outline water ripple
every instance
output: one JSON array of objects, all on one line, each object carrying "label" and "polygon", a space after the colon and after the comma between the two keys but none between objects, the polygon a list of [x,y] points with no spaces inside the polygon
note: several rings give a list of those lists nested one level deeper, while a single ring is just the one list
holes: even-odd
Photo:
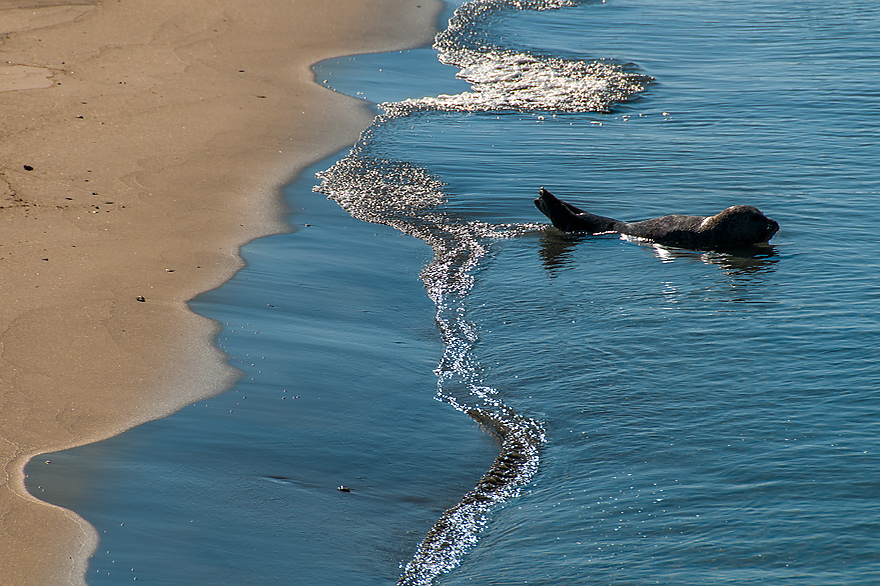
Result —
[{"label": "water ripple", "polygon": [[478,0],[464,4],[454,14],[447,29],[437,35],[434,45],[442,62],[460,67],[459,76],[470,83],[474,91],[380,104],[386,113],[377,117],[346,157],[318,175],[320,182],[314,190],[325,194],[358,219],[391,226],[432,246],[434,259],[420,274],[428,295],[436,306],[435,321],[444,343],[444,352],[435,370],[438,380],[437,398],[473,418],[501,439],[500,455],[474,488],[440,517],[404,568],[398,584],[402,586],[428,586],[440,574],[458,566],[464,553],[474,545],[492,507],[517,495],[538,469],[544,432],[541,422],[515,412],[484,379],[473,349],[478,340],[475,325],[467,319],[466,302],[474,282],[472,274],[495,239],[517,237],[543,227],[536,224],[495,224],[458,218],[443,210],[445,184],[440,177],[415,164],[383,157],[376,131],[391,120],[418,112],[459,112],[536,111],[567,112],[603,111],[643,90],[650,79],[611,61],[583,61],[512,51],[481,43],[480,21],[502,10],[548,10],[577,5],[572,0]]}]

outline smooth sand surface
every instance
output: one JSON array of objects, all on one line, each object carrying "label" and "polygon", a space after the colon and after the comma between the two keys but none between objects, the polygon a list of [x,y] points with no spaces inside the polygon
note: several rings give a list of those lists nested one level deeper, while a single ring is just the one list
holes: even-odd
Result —
[{"label": "smooth sand surface", "polygon": [[237,249],[249,239],[286,229],[277,189],[306,165],[352,143],[373,117],[360,103],[314,85],[309,65],[330,56],[406,47],[428,41],[440,7],[434,0],[186,0],[0,0],[0,306],[0,585],[82,584],[88,558],[96,544],[95,530],[76,515],[30,497],[24,489],[22,467],[34,455],[102,439],[225,389],[237,376],[213,345],[215,324],[188,311],[186,300],[227,280],[241,264]]}]

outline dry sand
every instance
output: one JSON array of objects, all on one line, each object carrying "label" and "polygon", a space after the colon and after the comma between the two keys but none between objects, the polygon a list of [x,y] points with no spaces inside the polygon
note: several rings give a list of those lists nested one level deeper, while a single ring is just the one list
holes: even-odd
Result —
[{"label": "dry sand", "polygon": [[82,584],[87,559],[96,545],[94,529],[76,515],[31,498],[24,489],[22,467],[34,455],[103,439],[226,388],[236,376],[213,346],[215,324],[190,312],[185,301],[227,280],[241,264],[237,249],[248,240],[285,229],[277,189],[305,166],[353,142],[372,117],[358,102],[314,85],[309,64],[333,56],[412,46],[428,40],[440,6],[435,0],[93,0],[0,0],[0,331],[0,585]]}]

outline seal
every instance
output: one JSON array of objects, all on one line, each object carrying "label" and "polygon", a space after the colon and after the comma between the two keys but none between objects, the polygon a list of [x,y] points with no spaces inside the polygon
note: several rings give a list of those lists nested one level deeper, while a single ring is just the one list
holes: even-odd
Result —
[{"label": "seal", "polygon": [[757,208],[747,205],[732,206],[713,216],[672,215],[631,223],[589,213],[559,199],[542,187],[540,195],[534,202],[540,211],[549,218],[555,227],[565,232],[585,232],[593,234],[617,233],[665,245],[696,250],[731,250],[767,243],[779,229],[778,223],[762,214]]}]

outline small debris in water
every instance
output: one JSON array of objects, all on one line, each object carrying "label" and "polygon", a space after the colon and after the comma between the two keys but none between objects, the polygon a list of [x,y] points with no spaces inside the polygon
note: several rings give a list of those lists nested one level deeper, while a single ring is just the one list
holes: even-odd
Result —
[{"label": "small debris in water", "polygon": [[341,485],[337,487],[337,491],[338,490],[342,492],[351,492],[351,489],[343,485]]}]

